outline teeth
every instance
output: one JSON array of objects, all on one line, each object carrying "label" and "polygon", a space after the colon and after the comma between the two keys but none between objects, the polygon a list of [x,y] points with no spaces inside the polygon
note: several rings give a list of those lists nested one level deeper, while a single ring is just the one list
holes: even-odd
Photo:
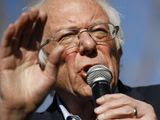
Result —
[{"label": "teeth", "polygon": [[84,74],[85,78],[87,76],[87,72],[85,72]]}]

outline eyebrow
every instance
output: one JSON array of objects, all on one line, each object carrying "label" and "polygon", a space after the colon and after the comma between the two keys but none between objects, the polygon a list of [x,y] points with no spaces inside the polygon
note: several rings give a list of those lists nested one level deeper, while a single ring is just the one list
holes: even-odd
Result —
[{"label": "eyebrow", "polygon": [[56,30],[55,34],[56,33],[67,30],[74,30],[81,29],[75,26],[71,26],[73,27],[62,27],[57,30]]},{"label": "eyebrow", "polygon": [[98,22],[100,21],[96,22],[90,25],[93,26],[94,26],[102,24],[110,24],[106,22]]},{"label": "eyebrow", "polygon": [[[56,30],[55,34],[56,33],[67,30],[73,30],[82,29],[80,27],[72,26],[70,27],[62,27],[57,30]],[[100,24],[110,24],[106,22],[102,22],[98,21],[99,22],[95,22],[88,26],[88,27],[92,27]]]}]

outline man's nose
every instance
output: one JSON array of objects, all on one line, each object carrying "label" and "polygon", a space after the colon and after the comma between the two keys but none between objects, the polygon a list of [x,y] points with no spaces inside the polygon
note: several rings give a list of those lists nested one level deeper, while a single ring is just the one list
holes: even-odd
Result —
[{"label": "man's nose", "polygon": [[97,51],[96,50],[96,42],[91,36],[88,32],[82,32],[79,36],[79,40],[80,44],[79,51],[81,55],[95,55]]}]

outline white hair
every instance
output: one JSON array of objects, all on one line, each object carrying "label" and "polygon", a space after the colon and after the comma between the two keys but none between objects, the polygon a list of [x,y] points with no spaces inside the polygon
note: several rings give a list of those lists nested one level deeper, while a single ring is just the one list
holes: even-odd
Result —
[{"label": "white hair", "polygon": [[107,14],[109,18],[109,22],[113,24],[115,26],[119,26],[120,29],[119,30],[116,37],[115,36],[116,45],[117,49],[120,49],[122,46],[124,41],[123,36],[123,32],[121,26],[120,16],[119,12],[108,3],[104,0],[96,0],[103,9]]},{"label": "white hair", "polygon": [[[120,23],[120,16],[119,12],[108,3],[104,0],[96,0],[96,1],[102,8],[106,13],[107,14],[109,18],[109,22],[115,26],[119,26],[120,29],[119,30],[116,37],[115,38],[117,50],[119,50],[122,46],[124,41],[123,38],[123,34]],[[40,63],[44,66],[45,66],[47,57],[44,51],[42,49],[39,51],[39,55],[38,55]],[[36,8],[43,4],[46,0],[38,0],[38,2],[36,1],[32,2],[32,5],[31,3],[29,8],[36,7]]]}]

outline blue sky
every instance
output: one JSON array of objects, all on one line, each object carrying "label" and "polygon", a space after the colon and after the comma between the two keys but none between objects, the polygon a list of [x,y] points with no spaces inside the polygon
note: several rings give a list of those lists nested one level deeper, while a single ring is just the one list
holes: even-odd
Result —
[{"label": "blue sky", "polygon": [[[159,53],[160,49],[159,45],[160,43],[159,38],[160,34],[156,32],[159,31],[160,20],[160,16],[153,14],[157,12],[157,10],[155,7],[155,1],[149,0],[118,0],[110,0],[117,10],[121,13],[122,27],[124,31],[125,44],[124,45],[123,50],[124,52],[121,63],[121,78],[124,82],[133,86],[142,85],[155,84],[159,84],[160,82],[160,61],[159,63],[160,57]],[[156,21],[155,25],[152,23]]]},{"label": "blue sky", "polygon": [[[124,52],[121,62],[121,73],[120,77],[124,83],[128,84],[132,86],[142,85],[155,84],[160,84],[160,57],[159,53],[160,49],[159,45],[160,43],[159,41],[160,33],[158,32],[160,27],[160,15],[156,12],[155,5],[153,1],[154,0],[108,0],[111,1],[113,5],[120,13],[121,14],[122,26],[124,33],[125,42],[123,48],[123,54]],[[4,10],[6,11],[6,24],[7,24],[14,21],[19,15],[23,10],[22,10],[30,0],[4,0],[5,6]]]}]

